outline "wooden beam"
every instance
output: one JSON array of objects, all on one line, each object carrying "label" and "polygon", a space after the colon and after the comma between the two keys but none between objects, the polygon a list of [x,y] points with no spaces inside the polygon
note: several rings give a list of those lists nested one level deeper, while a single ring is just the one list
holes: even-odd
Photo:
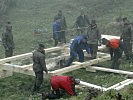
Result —
[{"label": "wooden beam", "polygon": [[76,65],[73,65],[69,67],[67,67],[57,70],[50,72],[50,73],[54,75],[58,75],[68,72],[81,68],[92,65],[93,64],[97,64],[99,62],[105,61],[109,59],[110,57],[110,55],[105,55],[107,56],[103,56],[102,58],[95,59],[81,63],[79,62],[73,62],[73,64],[76,63]]},{"label": "wooden beam", "polygon": [[[27,53],[15,56],[2,59],[0,59],[0,64],[7,63],[5,62],[13,61],[21,59],[28,58],[32,57],[32,53],[30,52],[31,53]],[[55,51],[61,50],[69,46],[68,44],[62,47],[56,47],[45,49],[46,54],[47,53]],[[102,38],[112,39],[113,38],[120,38],[118,36],[104,35],[102,35]],[[104,46],[100,46],[102,47],[98,47],[100,48],[104,48]]]},{"label": "wooden beam", "polygon": [[[59,74],[64,73],[78,69],[83,67],[89,65],[97,63],[101,60],[102,61],[107,59],[108,57],[107,56],[110,56],[109,55],[102,57],[103,58],[99,58],[97,61],[97,59],[91,60],[87,62],[82,63],[78,62],[73,62],[78,65],[73,65],[73,66],[61,69],[50,72],[50,73],[55,74]],[[31,75],[35,75],[33,73],[32,67],[32,64],[28,65],[21,66],[17,65],[8,64],[4,64],[4,66],[2,66],[3,70],[9,70],[9,68],[12,68],[14,73],[15,72]],[[60,56],[55,59],[58,59],[64,57],[64,56]],[[67,57],[69,56],[67,55],[65,56]],[[52,60],[56,60],[54,59],[56,58],[52,59]]]},{"label": "wooden beam", "polygon": [[120,90],[124,88],[126,86],[133,83],[133,79],[129,79],[131,80],[113,89],[117,90]]},{"label": "wooden beam", "polygon": [[133,75],[133,72],[126,71],[113,69],[107,68],[98,67],[92,66],[93,67],[88,67],[88,69],[97,70],[101,71],[110,72],[121,74],[129,75]]},{"label": "wooden beam", "polygon": [[86,82],[80,81],[80,85],[82,85],[93,88],[103,91],[106,91],[106,88],[92,84]]},{"label": "wooden beam", "polygon": [[116,38],[114,39],[120,39],[120,36],[107,35],[101,35],[102,39],[103,38],[109,39],[108,40]]},{"label": "wooden beam", "polygon": [[29,68],[27,71],[23,66],[9,64],[5,64],[0,68],[3,70],[5,70],[15,72],[29,75],[33,75],[34,77],[34,73],[33,70]]},{"label": "wooden beam", "polygon": [[[46,62],[48,66],[49,64],[54,62],[55,63],[59,61],[60,60],[65,58],[65,59],[69,57],[69,54],[65,55],[64,55],[52,58],[46,59]],[[20,67],[23,67],[25,69],[32,68],[33,64],[28,64],[30,65],[24,65]],[[49,70],[49,67],[48,68]]]},{"label": "wooden beam", "polygon": [[87,66],[86,71],[92,72],[96,72],[96,70],[92,68],[90,67],[92,66],[88,67]]},{"label": "wooden beam", "polygon": [[[10,57],[2,59],[0,59],[0,64],[2,64],[8,62],[17,60],[21,59],[30,58],[32,57],[32,52],[28,53],[23,54]],[[47,53],[56,51],[64,49],[61,47],[51,47],[53,48],[49,48],[45,49],[46,54]]]},{"label": "wooden beam", "polygon": [[[33,68],[26,68],[28,69],[24,68],[24,66],[13,65],[9,64],[4,64],[1,70],[5,70],[13,73],[14,72],[15,72],[28,75],[35,76],[35,71],[34,73]],[[50,74],[46,75],[45,71],[44,73],[43,71],[44,75],[44,78],[46,78],[50,76]],[[48,71],[48,73],[49,73],[49,72]]]},{"label": "wooden beam", "polygon": [[125,80],[114,85],[106,89],[106,91],[113,89],[115,89],[117,87],[121,86],[121,85],[126,83],[132,80],[130,79],[126,79],[128,80]]},{"label": "wooden beam", "polygon": [[8,70],[1,70],[0,68],[0,78],[3,78],[8,77],[13,75],[13,72]]}]

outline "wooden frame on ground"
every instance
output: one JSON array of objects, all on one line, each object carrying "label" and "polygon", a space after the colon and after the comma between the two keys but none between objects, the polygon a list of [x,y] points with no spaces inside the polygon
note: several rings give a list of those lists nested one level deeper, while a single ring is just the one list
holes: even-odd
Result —
[{"label": "wooden frame on ground", "polygon": [[[99,62],[105,61],[110,59],[110,55],[108,54],[103,53],[99,53],[98,55],[102,54],[104,56],[98,56],[99,58],[87,61],[82,63],[78,62],[73,62],[73,65],[69,67],[67,67],[52,71],[49,72],[49,75],[60,75],[64,73],[72,71],[78,69],[82,68],[86,68],[87,66],[87,70],[91,71],[96,72],[96,70],[104,71],[109,72],[117,73],[120,74],[133,75],[133,72],[124,71],[120,70],[116,70],[112,69],[97,67],[93,67],[90,65],[97,64]],[[11,76],[13,72],[24,73],[22,74],[33,75],[34,77],[34,73],[32,69],[32,64],[22,66],[10,64],[5,63],[8,62],[26,58],[30,58],[32,57],[32,53],[25,53],[27,54],[23,54],[7,58],[1,59],[0,60],[0,73],[2,73],[1,77],[4,77]],[[132,79],[128,79],[126,80],[121,82],[108,88],[106,88],[92,84],[81,81],[80,84],[83,85],[90,87],[91,87],[102,90],[103,91],[107,91],[111,89],[114,89],[119,90],[123,88],[125,86],[133,83],[133,81]],[[56,51],[65,50],[63,51],[69,50],[68,45],[67,45],[63,47],[56,47],[45,49],[46,53],[48,53]],[[55,62],[59,60],[64,58],[68,58],[69,56],[69,54],[63,53],[63,55],[53,58],[47,59],[46,62]],[[112,39],[110,38],[115,38],[119,39],[119,37],[115,36],[102,35],[103,38]],[[106,46],[102,46],[100,47],[98,48],[101,49],[102,49]],[[11,74],[8,74],[9,73]]]}]

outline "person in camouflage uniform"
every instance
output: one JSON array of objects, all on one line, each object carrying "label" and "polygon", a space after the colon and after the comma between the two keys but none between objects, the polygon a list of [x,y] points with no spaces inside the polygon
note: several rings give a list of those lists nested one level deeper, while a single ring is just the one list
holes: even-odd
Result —
[{"label": "person in camouflage uniform", "polygon": [[123,25],[121,29],[121,34],[122,32],[121,37],[120,39],[123,40],[124,45],[125,49],[125,52],[124,52],[126,56],[127,61],[128,60],[131,60],[132,58],[132,36],[131,25],[130,25],[128,20],[125,16],[125,18],[123,18]]},{"label": "person in camouflage uniform", "polygon": [[92,58],[95,59],[97,57],[98,45],[98,41],[100,46],[101,44],[101,35],[98,28],[97,27],[96,21],[94,20],[91,21],[91,26],[88,32],[89,36],[87,37],[89,37],[88,42],[89,45]]},{"label": "person in camouflage uniform", "polygon": [[6,33],[5,31],[2,35],[2,42],[5,49],[5,57],[9,57],[13,56],[14,43],[13,39],[12,28],[11,22],[7,22],[6,29]]},{"label": "person in camouflage uniform", "polygon": [[54,21],[58,20],[56,19],[61,19],[60,22],[61,30],[60,28],[59,37],[59,41],[63,43],[66,43],[66,32],[67,26],[65,16],[63,15],[61,10],[59,10],[57,15],[55,16]]},{"label": "person in camouflage uniform", "polygon": [[39,91],[41,85],[43,81],[43,71],[45,71],[47,75],[48,72],[46,67],[45,56],[44,45],[43,44],[39,44],[39,46],[38,50],[34,51],[33,56],[33,70],[35,73],[36,79],[35,77],[35,82],[33,91]]},{"label": "person in camouflage uniform", "polygon": [[89,18],[88,20],[87,14],[86,16],[83,10],[81,10],[81,12],[80,16],[78,16],[76,20],[76,25],[75,23],[76,26],[78,35],[87,35],[88,28],[86,27],[89,27],[90,23]]}]

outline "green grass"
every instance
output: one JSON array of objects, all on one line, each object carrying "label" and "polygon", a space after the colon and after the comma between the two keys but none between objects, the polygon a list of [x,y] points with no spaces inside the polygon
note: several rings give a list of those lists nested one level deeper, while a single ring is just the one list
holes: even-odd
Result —
[{"label": "green grass", "polygon": [[124,80],[124,76],[123,75],[119,75],[111,73],[99,72],[99,71],[95,73],[88,72],[84,69],[78,69],[80,70],[76,70],[69,73],[64,74],[67,75],[71,75],[76,77],[77,78],[81,79],[83,81],[97,85],[105,87],[108,87],[113,85],[119,82]]},{"label": "green grass", "polygon": [[[37,0],[39,1],[33,0],[13,0],[16,2],[16,6],[8,10],[6,17],[8,18],[6,19],[11,21],[13,26],[13,31],[15,44],[16,46],[15,51],[15,55],[32,51],[36,44],[35,39],[33,33],[33,31],[35,28],[48,29],[48,33],[44,34],[44,37],[43,42],[45,43],[46,47],[51,47],[53,46],[52,41],[52,27],[53,19],[59,9],[62,9],[67,21],[68,27],[69,28],[71,28],[73,25],[76,19],[76,18],[80,13],[80,8],[84,8],[91,20],[92,19],[96,19],[98,23],[98,25],[101,29],[114,19],[112,18],[119,16],[119,15],[126,16],[132,21],[133,17],[131,16],[133,15],[132,10],[133,8],[131,4],[133,3],[133,1],[131,0],[116,0],[116,2],[112,2],[115,0],[82,0],[84,1],[76,0],[53,0],[55,1],[47,0]],[[2,45],[0,48],[0,58],[3,58],[4,56],[4,51]],[[76,32],[69,32],[68,35],[74,34]],[[0,33],[4,32],[2,28]],[[103,30],[100,31],[103,32]],[[112,33],[115,34],[117,33]],[[50,41],[50,45],[49,43]]]},{"label": "green grass", "polygon": [[[46,47],[46,48],[51,47],[53,46],[52,33],[52,27],[53,19],[59,9],[63,10],[63,12],[66,17],[68,28],[72,28],[77,16],[80,14],[80,8],[84,8],[91,20],[92,19],[96,19],[101,33],[118,35],[117,34],[116,29],[113,29],[113,28],[109,26],[107,27],[108,23],[109,23],[115,20],[113,19],[119,16],[119,15],[124,16],[128,16],[129,20],[133,21],[133,13],[132,9],[133,9],[132,3],[133,5],[133,0],[13,0],[16,2],[16,6],[9,9],[6,15],[7,20],[11,21],[13,26],[13,30],[15,45],[14,55],[30,52],[36,47],[37,41],[38,38],[41,38]],[[0,100],[33,100],[28,98],[35,98],[35,100],[39,100],[41,96],[34,95],[34,97],[31,97],[31,90],[33,85],[34,77],[29,76],[16,73],[11,77],[3,79],[0,79]],[[107,87],[117,83],[124,80],[126,76],[115,74],[110,74],[102,72],[93,73],[87,72],[83,69],[79,70],[77,70],[66,74],[68,75],[72,75],[83,80],[84,81],[94,84]],[[46,33],[42,36],[40,37],[34,37],[33,32],[35,28],[45,29],[45,27],[48,31],[48,33]],[[123,60],[120,69],[124,70],[133,71],[132,64],[129,64],[129,62]],[[84,100],[87,94],[86,90],[81,90],[78,92],[83,92],[82,94],[77,97],[72,97],[71,100]],[[96,99],[97,100],[113,100],[113,98],[111,99],[107,92]],[[131,95],[132,97],[133,92],[129,89],[128,89],[120,91],[126,96]],[[68,32],[67,37],[67,41],[68,41],[75,36],[71,36],[76,32]],[[0,46],[0,58],[4,58],[4,50],[3,46]],[[103,66],[110,67],[111,63],[111,62],[108,61],[106,62],[99,63]],[[50,86],[47,81],[45,81],[43,86],[45,90],[50,88]],[[1,27],[0,31],[0,35],[2,34],[3,30]],[[110,32],[104,30],[111,30],[111,34]],[[132,89],[133,86],[131,84],[131,89]]]},{"label": "green grass", "polygon": [[[1,99],[0,100],[15,100],[13,99],[20,100],[33,100],[33,98],[36,100],[41,100],[41,96],[37,94],[31,95],[32,94],[32,90],[34,82],[34,77],[26,75],[15,73],[14,74],[12,77],[10,77],[2,79],[0,79],[0,91],[1,89],[0,94]],[[85,69],[80,69],[64,74],[65,75],[71,75],[76,77],[77,78],[81,79],[83,81],[91,83],[97,85],[105,87],[109,87],[113,85],[126,79],[125,76],[125,75],[109,73],[101,72],[99,71],[96,73],[87,72]],[[71,100],[83,100],[85,99],[88,93],[86,88],[82,89],[79,89],[77,90],[79,94],[77,97],[71,97],[73,98],[68,97],[64,97],[60,100],[65,100],[69,98]],[[120,92],[123,96],[125,99],[126,97],[130,98],[133,96],[132,93],[133,93],[132,89],[133,87],[132,85],[128,87],[127,87],[121,91]],[[41,91],[50,91],[50,84],[48,79],[46,79],[45,81],[44,79],[43,85],[41,89]],[[110,92],[105,92],[104,94],[100,94],[97,98],[96,100],[107,100],[107,98],[111,98]],[[104,62],[97,64],[102,66],[106,67],[112,63],[109,61],[105,62]],[[121,66],[121,69],[124,69],[124,67],[126,71],[128,69],[131,67],[126,67],[126,68],[123,66],[129,66],[129,65],[128,61]],[[117,94],[119,92],[115,91],[113,91],[111,92],[113,96]],[[114,99],[108,99],[111,100],[116,100]],[[131,99],[126,99],[129,100]],[[83,97],[84,99],[82,99]]]}]

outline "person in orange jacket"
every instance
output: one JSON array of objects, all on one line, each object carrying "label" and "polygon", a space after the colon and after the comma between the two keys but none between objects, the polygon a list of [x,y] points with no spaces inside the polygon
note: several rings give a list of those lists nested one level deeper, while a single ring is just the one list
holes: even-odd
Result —
[{"label": "person in orange jacket", "polygon": [[123,50],[124,52],[124,47],[123,42],[119,39],[112,39],[108,40],[104,38],[102,40],[102,44],[107,46],[109,48],[110,52],[110,54],[112,62],[112,69],[119,69],[119,67],[121,59],[120,59],[122,56]]},{"label": "person in orange jacket", "polygon": [[56,76],[52,76],[50,80],[52,88],[53,88],[53,92],[51,93],[42,93],[42,100],[44,100],[48,98],[49,99],[58,99],[63,96],[63,94],[67,93],[71,96],[77,95],[76,94],[75,89],[75,85],[80,83],[79,79],[75,79],[74,77],[70,76],[62,76],[54,75]]}]

